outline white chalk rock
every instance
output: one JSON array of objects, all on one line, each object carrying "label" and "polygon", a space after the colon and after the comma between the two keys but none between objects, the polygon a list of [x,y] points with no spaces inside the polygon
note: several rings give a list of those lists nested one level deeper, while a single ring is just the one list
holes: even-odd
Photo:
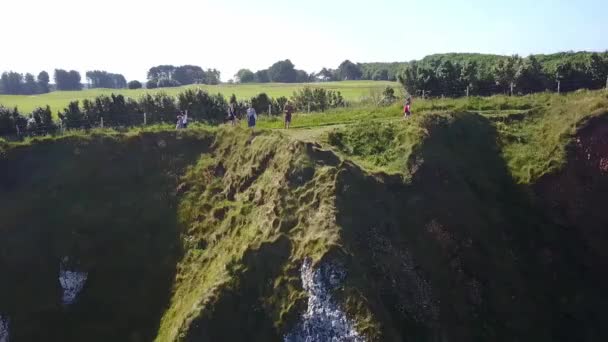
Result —
[{"label": "white chalk rock", "polygon": [[84,287],[88,276],[87,272],[81,272],[69,269],[68,262],[69,264],[69,260],[66,256],[63,260],[60,265],[59,281],[63,291],[62,300],[63,305],[69,305],[73,304]]},{"label": "white chalk rock", "polygon": [[354,324],[334,301],[331,297],[331,290],[340,284],[345,276],[345,272],[340,267],[330,264],[325,264],[315,270],[310,260],[305,260],[301,268],[301,277],[304,288],[308,294],[308,307],[301,319],[292,332],[288,333],[284,338],[284,342],[323,342],[327,341],[338,342],[363,342],[364,338],[355,330]]}]

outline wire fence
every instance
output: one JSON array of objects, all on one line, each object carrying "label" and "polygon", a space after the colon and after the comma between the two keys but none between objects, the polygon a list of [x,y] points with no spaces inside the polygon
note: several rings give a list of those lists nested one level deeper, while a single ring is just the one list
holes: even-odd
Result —
[{"label": "wire fence", "polygon": [[[63,119],[46,124],[34,121],[30,118],[15,125],[14,133],[0,135],[0,137],[8,141],[18,141],[30,137],[53,135],[63,135],[71,131],[87,131],[106,128],[120,131],[138,127],[145,127],[153,124],[174,125],[179,128],[177,124],[178,118],[171,115],[154,116],[143,113],[124,113],[120,115],[73,120]],[[441,89],[431,90],[422,89],[410,94],[401,87],[394,93],[395,97],[393,101],[409,97],[421,99],[460,98],[494,95],[518,96],[538,93],[538,91],[526,91],[511,84],[507,86],[491,85],[480,87],[445,87]],[[354,106],[358,104],[378,104],[382,102],[384,96],[383,91],[388,86],[374,87],[351,87],[362,90],[362,95],[358,101],[345,101],[343,107]],[[581,89],[590,83],[583,81],[557,81],[552,89],[548,88],[544,92],[553,93],[567,93]],[[257,114],[281,115],[270,105],[268,110]],[[299,111],[310,113],[315,106],[310,102]],[[195,116],[190,116],[188,120],[190,124],[196,123]],[[608,80],[604,89],[608,90]],[[229,120],[226,114],[225,122]]]}]

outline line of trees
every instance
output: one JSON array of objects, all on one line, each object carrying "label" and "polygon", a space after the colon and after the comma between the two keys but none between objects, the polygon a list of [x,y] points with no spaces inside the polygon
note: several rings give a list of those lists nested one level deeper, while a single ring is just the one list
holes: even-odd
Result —
[{"label": "line of trees", "polygon": [[81,76],[79,72],[74,70],[67,71],[63,69],[55,69],[54,76],[55,83],[57,90],[81,90],[82,88],[81,80]]},{"label": "line of trees", "polygon": [[[255,72],[248,69],[240,69],[234,76],[236,83],[267,83],[271,82],[288,83],[304,83],[329,81],[360,80],[365,79],[363,65],[351,62],[350,60],[346,60],[339,65],[337,69],[333,69],[323,68],[320,72],[308,74],[306,71],[297,69],[288,58],[287,60],[277,62],[267,69],[259,70]],[[382,69],[377,71],[368,79],[381,80],[389,80],[391,77],[388,70]],[[395,73],[391,79],[396,80]]]},{"label": "line of trees", "polygon": [[234,75],[236,83],[267,83],[271,82],[284,83],[303,83],[316,81],[314,74],[309,74],[305,71],[296,69],[294,64],[288,59],[287,60],[279,61],[273,64],[273,65],[266,69],[256,71],[255,73],[248,69],[241,69]]},{"label": "line of trees", "polygon": [[86,77],[88,81],[91,88],[108,88],[119,89],[127,87],[127,82],[125,78],[122,74],[118,74],[110,73],[106,71],[95,70],[86,72]]},{"label": "line of trees", "polygon": [[16,72],[11,71],[2,73],[0,80],[0,93],[4,94],[23,95],[27,95],[47,93],[50,91],[49,84],[49,75],[45,70],[39,73],[36,80],[32,74],[28,73],[24,75]]},{"label": "line of trees", "polygon": [[208,84],[212,85],[219,84],[221,75],[219,71],[215,69],[209,69],[205,70],[199,66],[191,65],[176,66],[170,65],[161,65],[150,68],[147,74],[147,88],[151,89],[165,87],[174,87],[193,84]]},{"label": "line of trees", "polygon": [[474,58],[457,61],[453,58],[436,58],[425,61],[409,63],[398,77],[400,82],[410,94],[436,96],[463,96],[467,94],[480,95],[505,94],[526,94],[548,90],[556,90],[559,85],[559,91],[571,91],[583,88],[588,89],[598,89],[606,86],[608,81],[608,54],[601,54],[593,53],[575,61],[565,60],[555,64],[542,63],[540,58],[534,55],[523,58],[516,55],[508,57],[495,58],[492,63]]},{"label": "line of trees", "polygon": [[[3,72],[0,78],[0,94],[24,95],[43,94],[51,91],[50,78],[49,74],[45,71],[41,71],[36,78],[30,73],[23,74],[12,71]],[[118,89],[125,88],[129,85],[122,74],[116,74],[105,71],[98,70],[86,71],[86,78],[91,88],[107,88]],[[78,71],[74,70],[54,69],[54,83],[55,90],[81,90],[83,87],[81,75]],[[131,85],[131,89],[142,88],[141,82],[136,81]]]}]

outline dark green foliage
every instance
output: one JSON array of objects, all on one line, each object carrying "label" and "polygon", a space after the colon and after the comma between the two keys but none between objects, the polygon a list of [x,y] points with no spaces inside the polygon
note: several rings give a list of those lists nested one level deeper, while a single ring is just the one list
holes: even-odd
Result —
[{"label": "dark green foliage", "polygon": [[382,94],[382,104],[385,105],[390,105],[394,103],[397,99],[397,97],[395,95],[395,91],[394,89],[390,87],[386,87]]},{"label": "dark green foliage", "polygon": [[89,120],[81,110],[79,105],[79,101],[73,101],[69,103],[68,107],[61,111],[58,115],[62,123],[63,127],[70,129],[90,128],[91,125]]},{"label": "dark green foliage", "polygon": [[524,94],[527,94],[544,91],[546,89],[550,88],[549,80],[543,72],[542,67],[534,55],[526,58],[521,62],[515,75],[515,79],[514,81],[517,87],[517,91]]},{"label": "dark green foliage", "polygon": [[255,72],[254,76],[255,82],[260,83],[266,83],[270,82],[270,79],[269,74],[267,69],[263,70],[260,70]]},{"label": "dark green foliage", "polygon": [[147,76],[148,80],[148,84],[147,88],[151,89],[159,87],[173,87],[182,85],[197,84],[219,84],[220,80],[220,73],[218,70],[214,69],[203,70],[200,66],[190,65],[185,65],[176,67],[172,65],[159,65],[149,69]]},{"label": "dark green foliage", "polygon": [[128,88],[131,89],[141,89],[142,87],[142,83],[136,80],[133,80],[128,83]]},{"label": "dark green foliage", "polygon": [[150,80],[146,82],[146,89],[154,89],[158,88],[158,81],[154,80]]},{"label": "dark green foliage", "polygon": [[363,74],[360,67],[348,60],[346,60],[340,64],[337,71],[338,79],[341,80],[360,80]]},{"label": "dark green foliage", "polygon": [[274,99],[272,102],[272,114],[275,115],[279,115],[283,114],[284,109],[286,104],[287,104],[288,100],[286,97],[281,97]]},{"label": "dark green foliage", "polygon": [[55,69],[55,73],[54,77],[56,86],[58,90],[82,90],[81,78],[80,73],[74,70],[68,71],[61,69]]},{"label": "dark green foliage", "polygon": [[199,66],[189,65],[185,65],[176,68],[172,78],[183,85],[186,85],[198,83],[205,83],[205,73],[203,69]]},{"label": "dark green foliage", "polygon": [[333,81],[337,80],[337,71],[332,69],[323,68],[316,76],[320,81]]},{"label": "dark green foliage", "polygon": [[306,71],[302,70],[296,70],[296,82],[300,83],[304,83],[312,81],[311,79],[311,75],[309,75]]},{"label": "dark green foliage", "polygon": [[[56,132],[57,127],[52,118],[52,113],[50,107],[46,106],[45,108],[36,108],[31,114],[35,122],[35,129],[33,134],[38,135],[52,134]],[[30,128],[28,126],[28,131]]]},{"label": "dark green foliage", "polygon": [[345,105],[343,97],[339,91],[327,90],[323,88],[314,88],[306,87],[295,92],[291,98],[294,106],[298,111],[307,112],[310,108],[310,111],[324,111],[330,108],[334,108],[341,107]]},{"label": "dark green foliage", "polygon": [[153,94],[147,93],[140,98],[138,103],[140,111],[141,111],[147,114],[148,123],[160,123],[175,122],[178,109],[175,98],[164,93],[159,93]]},{"label": "dark green foliage", "polygon": [[372,77],[372,80],[380,81],[385,80],[389,80],[389,71],[386,69],[380,69],[375,71]]},{"label": "dark green foliage", "polygon": [[297,73],[295,69],[294,64],[288,59],[286,60],[277,62],[271,66],[268,70],[268,75],[271,82],[292,83],[296,82],[297,77]]},{"label": "dark green foliage", "polygon": [[147,79],[150,80],[155,80],[157,81],[161,79],[173,79],[174,74],[176,69],[176,67],[172,65],[161,65],[150,68],[147,74]]},{"label": "dark green foliage", "polygon": [[172,79],[161,79],[157,82],[157,86],[158,88],[171,87],[178,87],[182,85],[177,81]]},{"label": "dark green foliage", "polygon": [[10,71],[12,72],[4,72],[0,78],[1,88],[3,93],[10,94],[21,94],[23,85],[23,75],[19,73]]},{"label": "dark green foliage", "polygon": [[38,74],[37,78],[38,86],[38,92],[41,93],[47,93],[50,91],[49,86],[50,79],[49,75],[46,71],[42,71]]},{"label": "dark green foliage", "polygon": [[198,121],[216,124],[222,122],[226,115],[228,108],[227,102],[221,94],[213,95],[210,94],[206,91],[199,89],[188,89],[178,95],[178,105],[180,110],[187,111],[190,118]]},{"label": "dark green foliage", "polygon": [[95,70],[93,71],[87,71],[86,76],[91,88],[110,88],[115,89],[126,88],[127,84],[126,80],[124,76],[120,74],[115,74],[106,72],[106,71]]},{"label": "dark green foliage", "polygon": [[9,109],[0,105],[0,136],[7,135],[13,135],[17,134],[17,126],[19,126],[20,132],[24,132],[26,125],[26,119],[18,112],[17,108]]},{"label": "dark green foliage", "polygon": [[24,83],[22,87],[22,94],[26,95],[30,95],[35,94],[38,92],[38,86],[35,79],[34,75],[27,73],[24,77]]},{"label": "dark green foliage", "polygon": [[4,72],[0,78],[0,94],[30,95],[34,94],[49,93],[49,74],[45,71],[40,72],[36,80],[33,74],[26,73],[25,76],[19,73],[10,71],[12,72]]},{"label": "dark green foliage", "polygon": [[[358,64],[362,71],[362,75],[361,79],[366,80],[374,80],[375,76],[377,78],[382,74],[382,80],[396,81],[398,75],[400,75],[407,63],[393,62],[395,63],[360,63]],[[386,70],[386,78],[384,78],[384,70]]]},{"label": "dark green foliage", "polygon": [[251,70],[247,69],[241,69],[234,75],[237,83],[250,83],[255,81],[255,76],[253,72]]},{"label": "dark green foliage", "polygon": [[268,113],[269,109],[269,107],[272,103],[272,99],[265,93],[261,93],[256,96],[250,99],[252,107],[256,110],[257,114]]}]

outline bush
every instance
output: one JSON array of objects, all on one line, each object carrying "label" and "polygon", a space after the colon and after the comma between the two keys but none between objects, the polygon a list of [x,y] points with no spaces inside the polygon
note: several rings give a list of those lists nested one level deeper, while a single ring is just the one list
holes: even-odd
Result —
[{"label": "bush", "polygon": [[68,107],[58,114],[59,117],[63,123],[64,127],[69,129],[80,128],[90,128],[91,124],[85,115],[81,110],[79,105],[79,101],[73,101],[69,103]]},{"label": "bush", "polygon": [[330,108],[335,108],[344,106],[344,99],[339,91],[327,90],[323,88],[313,88],[307,87],[293,93],[292,100],[297,110],[305,112],[310,104],[310,111],[324,111]]},{"label": "bush", "polygon": [[149,89],[154,89],[158,88],[158,82],[155,80],[149,80],[146,84],[146,88]]},{"label": "bush", "polygon": [[269,106],[272,104],[272,99],[265,93],[261,93],[251,99],[252,106],[256,111],[259,114],[264,113],[268,113]]},{"label": "bush", "polygon": [[52,113],[50,108],[48,105],[44,108],[39,107],[35,109],[31,114],[31,115],[35,121],[36,126],[35,129],[35,133],[43,135],[48,134],[52,134],[56,132],[57,128],[56,124],[52,121]]},{"label": "bush", "polygon": [[135,80],[128,82],[128,88],[131,89],[141,89],[142,87],[142,83],[136,80]]},{"label": "bush", "polygon": [[17,108],[9,109],[0,105],[0,135],[12,135],[17,134],[17,126],[19,126],[20,131],[23,132],[25,131],[26,125],[27,120],[18,112]]},{"label": "bush", "polygon": [[206,91],[199,89],[188,89],[178,95],[178,104],[180,110],[187,110],[190,118],[200,121],[217,124],[223,122],[226,116],[228,109],[228,104],[221,94],[211,95]]},{"label": "bush", "polygon": [[140,112],[147,113],[147,123],[149,124],[175,122],[178,109],[176,103],[175,98],[162,92],[152,95],[148,93],[141,97],[138,102],[138,107]]}]

